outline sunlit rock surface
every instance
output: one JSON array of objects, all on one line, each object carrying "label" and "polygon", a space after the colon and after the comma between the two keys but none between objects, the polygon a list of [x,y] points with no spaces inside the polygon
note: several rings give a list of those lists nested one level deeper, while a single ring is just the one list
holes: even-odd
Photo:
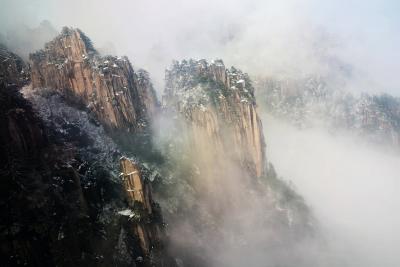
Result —
[{"label": "sunlit rock surface", "polygon": [[30,59],[32,67],[32,88],[49,88],[58,90],[72,103],[81,104],[85,106],[95,114],[98,120],[102,122],[106,128],[127,130],[135,132],[145,127],[149,117],[154,111],[156,104],[155,94],[148,76],[147,72],[141,70],[136,72],[126,57],[121,58],[112,56],[101,57],[94,48],[89,38],[79,30],[65,27],[60,35],[46,45],[44,49],[30,55]]},{"label": "sunlit rock surface", "polygon": [[[28,150],[27,155],[38,155],[39,162],[24,160],[15,168],[3,168],[4,176],[24,174],[14,186],[13,181],[6,178],[5,192],[18,192],[11,210],[24,211],[18,207],[27,206],[31,217],[26,217],[21,214],[8,214],[11,219],[4,225],[8,232],[13,231],[15,222],[23,226],[14,233],[15,246],[2,252],[10,263],[35,264],[41,260],[36,257],[42,254],[46,261],[61,266],[235,266],[269,264],[291,266],[299,261],[310,262],[297,247],[313,235],[315,229],[313,219],[308,208],[292,188],[278,178],[271,164],[267,166],[262,125],[257,112],[253,86],[246,74],[234,68],[226,69],[221,59],[210,63],[203,60],[176,61],[166,72],[166,86],[162,109],[157,109],[157,103],[148,74],[144,71],[135,72],[126,58],[100,57],[87,37],[79,30],[64,28],[62,34],[46,45],[44,50],[31,55],[32,85],[24,87],[23,94],[33,105],[29,112],[13,109],[4,111],[4,143],[12,145],[3,149],[8,167],[21,158],[7,152]],[[19,122],[33,120],[28,113],[36,114],[40,128]],[[121,130],[128,135],[127,142],[121,142],[121,135],[113,134]],[[6,102],[13,99],[6,95],[0,99]],[[36,251],[37,242],[46,244]],[[33,194],[24,194],[24,188],[28,188]],[[31,223],[36,230],[28,232]],[[8,190],[8,182],[16,190]]]},{"label": "sunlit rock surface", "polygon": [[[166,158],[166,164],[161,170],[163,179],[157,183],[156,191],[171,233],[171,249],[189,266],[242,266],[247,263],[253,266],[274,266],[278,263],[289,267],[304,256],[295,248],[300,240],[304,240],[311,236],[314,228],[309,210],[301,198],[286,184],[278,178],[271,165],[267,166],[262,125],[258,114],[251,81],[246,74],[235,68],[226,69],[221,59],[210,63],[204,60],[185,60],[173,64],[166,72],[166,86],[163,101],[164,116],[161,120],[160,133],[160,146]],[[287,255],[280,254],[283,250],[287,251]]]},{"label": "sunlit rock surface", "polygon": [[253,176],[259,177],[263,174],[265,167],[265,146],[261,120],[257,113],[253,87],[248,75],[234,68],[226,69],[221,59],[210,63],[204,60],[188,60],[190,61],[175,62],[171,68],[166,71],[166,86],[163,104],[168,107],[175,107],[191,124],[193,128],[195,147],[200,150],[205,147],[201,146],[202,138],[200,133],[204,133],[203,138],[209,138],[216,150],[226,151],[226,156],[233,158]]},{"label": "sunlit rock surface", "polygon": [[139,167],[132,161],[126,158],[121,158],[120,162],[121,166],[121,174],[129,205],[134,209],[136,209],[137,215],[133,212],[128,215],[132,218],[136,215],[140,217],[135,226],[137,235],[139,236],[142,250],[147,254],[155,247],[159,246],[162,241],[163,232],[162,228],[163,224],[159,207],[153,200],[151,184],[149,180],[144,178]]},{"label": "sunlit rock surface", "polygon": [[[144,93],[133,97],[129,92],[134,91],[132,86],[124,96],[131,95],[132,99],[124,98],[133,110],[123,109],[129,119],[131,114],[135,120],[125,124],[118,124],[122,120],[111,120],[96,113],[93,119],[93,109],[82,107],[86,100],[85,93],[75,80],[71,83],[74,87],[67,88],[54,86],[65,79],[64,72],[51,73],[50,68],[36,66],[32,77],[34,81],[38,72],[47,74],[39,79],[42,83],[46,78],[53,87],[45,88],[41,86],[32,89],[30,85],[19,88],[27,82],[26,73],[21,71],[25,63],[13,54],[3,49],[1,56],[6,55],[1,65],[0,100],[1,142],[1,164],[0,169],[2,196],[0,206],[7,220],[1,220],[0,247],[0,260],[7,266],[175,266],[175,260],[169,256],[164,247],[165,243],[164,225],[159,207],[151,198],[151,186],[148,179],[149,171],[137,161],[126,161],[121,170],[120,161],[122,154],[117,145],[105,129],[115,128],[121,130],[139,130],[145,127],[151,110],[155,106],[144,107],[144,102],[155,101],[154,95],[146,95],[151,85],[147,72],[130,73],[135,77],[124,77],[135,82],[135,88]],[[122,171],[129,171],[129,168],[136,168],[140,174],[136,180],[147,200],[130,198],[128,193],[136,187],[128,188],[124,182],[130,181],[128,173],[124,178],[118,174]],[[87,51],[79,31],[65,30],[63,36],[76,45],[76,49]],[[112,81],[109,88],[106,83],[98,90],[108,90],[105,95],[113,91]],[[124,113],[117,107],[113,110],[121,119]],[[135,112],[140,106],[143,116],[139,118]],[[131,69],[129,62],[125,61],[125,67]],[[61,50],[54,52],[58,57]],[[74,57],[72,53],[65,57]]]}]

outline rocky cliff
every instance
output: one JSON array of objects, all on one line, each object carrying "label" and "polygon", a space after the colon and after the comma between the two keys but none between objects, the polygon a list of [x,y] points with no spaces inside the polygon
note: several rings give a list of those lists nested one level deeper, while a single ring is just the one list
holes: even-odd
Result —
[{"label": "rocky cliff", "polygon": [[130,209],[121,212],[129,217],[133,223],[132,227],[135,235],[139,237],[140,242],[140,246],[144,255],[148,257],[152,253],[154,254],[162,252],[162,244],[165,240],[164,225],[159,205],[153,200],[151,182],[146,178],[144,176],[140,167],[134,162],[126,158],[121,158],[120,162],[121,166],[121,175]]},{"label": "rocky cliff", "polygon": [[205,147],[201,145],[202,138],[210,139],[215,149],[224,152],[226,156],[230,156],[242,166],[251,176],[260,177],[265,169],[265,146],[261,120],[258,115],[254,95],[254,90],[248,75],[234,68],[226,69],[221,59],[209,63],[204,60],[188,60],[190,61],[175,62],[172,67],[166,71],[166,86],[163,104],[169,108],[174,107],[183,115],[193,128],[195,147],[199,150]]},{"label": "rocky cliff", "polygon": [[[258,115],[252,83],[246,74],[234,68],[227,69],[220,59],[210,63],[204,60],[177,61],[166,72],[166,86],[162,109],[159,114],[148,72],[134,71],[127,58],[101,57],[94,48],[90,40],[79,30],[64,28],[61,34],[46,45],[45,49],[31,55],[32,85],[23,88],[24,100],[16,90],[0,90],[0,123],[6,127],[0,128],[1,148],[1,189],[4,196],[0,202],[5,219],[0,221],[0,260],[7,265],[76,266],[165,266],[236,266],[251,265],[252,259],[274,266],[279,265],[291,266],[298,262],[296,255],[287,256],[286,251],[297,247],[296,239],[312,233],[313,226],[309,211],[299,196],[276,176],[271,166],[266,167],[265,148],[261,121]],[[139,138],[123,147],[114,133],[121,130],[134,139],[144,133],[145,139]],[[158,146],[160,158],[155,161],[151,153],[153,142]],[[146,130],[154,118],[157,133]],[[165,230],[164,218],[168,226],[168,236]],[[275,255],[283,250],[285,255]]]},{"label": "rocky cliff", "polygon": [[[7,266],[134,266],[175,266],[174,260],[167,254],[164,247],[166,240],[160,208],[151,197],[151,186],[148,180],[148,171],[140,165],[124,159],[120,160],[121,154],[117,146],[106,134],[102,127],[93,123],[88,114],[66,104],[61,96],[54,92],[50,91],[24,89],[25,96],[33,106],[14,89],[0,87],[0,121],[3,126],[0,131],[1,145],[0,164],[1,192],[0,207],[2,211],[2,219],[0,223],[0,260]],[[139,196],[132,197],[132,192],[140,192]]]},{"label": "rocky cliff", "polygon": [[82,104],[94,113],[96,117],[106,128],[127,130],[135,132],[139,131],[147,126],[148,119],[156,106],[156,98],[148,74],[144,71],[134,71],[132,66],[126,57],[119,58],[111,56],[101,57],[94,48],[91,41],[84,33],[77,29],[64,28],[61,34],[52,41],[46,44],[45,49],[30,55],[32,70],[32,88],[49,88],[59,90],[71,103]]},{"label": "rocky cliff", "polygon": [[[278,180],[272,167],[266,168],[265,147],[261,120],[258,115],[253,86],[248,76],[236,68],[226,68],[220,59],[209,63],[204,60],[184,60],[173,64],[166,72],[166,87],[163,99],[164,123],[160,129],[161,147],[166,160],[165,167],[161,168],[162,176],[166,178],[158,182],[156,191],[171,233],[172,242],[171,248],[188,266],[242,266],[252,262],[253,258],[263,259],[258,261],[274,266],[278,264],[273,254],[286,245],[289,251],[295,235],[302,233],[307,236],[311,231],[309,211],[300,198],[284,183]],[[285,259],[279,259],[281,265],[291,266],[292,257]]]},{"label": "rocky cliff", "polygon": [[[109,232],[104,232],[106,237],[120,227],[113,227],[108,223],[103,224],[96,218],[101,212],[104,203],[99,192],[108,187],[107,197],[115,193],[108,190],[113,187],[106,179],[107,175],[99,176],[96,184],[91,184],[84,177],[83,169],[78,168],[79,164],[84,164],[89,158],[76,154],[77,148],[72,143],[77,142],[76,137],[68,136],[69,143],[60,135],[46,127],[30,104],[15,90],[2,88],[0,92],[1,106],[1,141],[1,166],[0,171],[2,196],[0,204],[2,212],[0,240],[0,253],[1,261],[5,266],[60,265],[58,266],[106,264],[102,258],[106,253],[104,249],[109,246],[115,246],[116,242],[104,242],[100,232],[109,225]],[[91,161],[86,167],[94,169]],[[119,249],[106,252],[114,254]]]},{"label": "rocky cliff", "polygon": [[[128,60],[111,57],[100,58],[85,35],[78,30],[64,29],[63,34],[48,44],[46,50],[32,55],[32,82],[36,89],[26,85],[22,90],[24,98],[18,91],[27,80],[20,68],[25,63],[7,50],[7,58],[1,62],[0,121],[3,126],[0,131],[0,160],[1,194],[0,205],[2,212],[0,227],[0,261],[7,266],[175,266],[175,261],[165,250],[166,235],[159,205],[152,199],[152,188],[148,179],[149,171],[137,160],[120,159],[123,154],[105,129],[140,131],[145,128],[156,102],[147,71],[134,72]],[[100,75],[92,64],[97,64],[99,59],[103,63],[108,59],[115,70]],[[54,68],[52,62],[64,59],[65,68]],[[85,62],[76,62],[78,52],[88,56]],[[111,96],[118,98],[113,105],[109,105]],[[140,196],[131,193],[140,191]],[[86,87],[90,79],[91,87]],[[75,63],[67,64],[70,60]]]}]

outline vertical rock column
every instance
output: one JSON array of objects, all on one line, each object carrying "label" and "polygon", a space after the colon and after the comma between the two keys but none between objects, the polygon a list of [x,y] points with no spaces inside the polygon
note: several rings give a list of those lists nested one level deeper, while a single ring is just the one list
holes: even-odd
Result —
[{"label": "vertical rock column", "polygon": [[123,180],[123,184],[125,189],[128,203],[133,212],[131,216],[131,225],[135,234],[139,239],[143,255],[147,256],[151,253],[153,248],[157,250],[157,249],[161,248],[162,240],[164,239],[163,226],[163,222],[161,216],[161,212],[157,204],[153,201],[150,181],[143,177],[139,167],[132,161],[126,158],[121,158],[120,162],[121,166],[121,175]]},{"label": "vertical rock column", "polygon": [[[200,140],[202,136],[206,143],[210,145],[215,151],[214,155],[223,154],[224,159],[229,158],[240,165],[244,171],[253,177],[261,177],[264,173],[266,160],[264,139],[261,120],[257,113],[257,107],[254,95],[254,89],[247,74],[235,68],[226,69],[221,59],[210,63],[204,60],[185,60],[181,62],[174,62],[171,68],[166,71],[166,88],[163,103],[166,107],[174,109],[192,126],[195,143],[193,148],[202,151],[205,147]],[[218,156],[211,162],[218,162]]]}]

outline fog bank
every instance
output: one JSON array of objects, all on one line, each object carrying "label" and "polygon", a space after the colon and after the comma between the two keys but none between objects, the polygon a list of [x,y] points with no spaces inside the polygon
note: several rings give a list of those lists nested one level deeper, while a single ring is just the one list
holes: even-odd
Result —
[{"label": "fog bank", "polygon": [[336,254],[352,267],[363,266],[373,267],[380,266],[391,267],[400,266],[399,245],[400,240],[400,216],[397,211],[400,207],[400,182],[399,178],[400,164],[400,155],[393,154],[361,142],[351,135],[338,134],[334,135],[321,129],[306,129],[300,130],[283,122],[266,115],[263,119],[267,143],[269,160],[274,164],[278,174],[292,181],[299,193],[303,195],[323,227],[327,240]]},{"label": "fog bank", "polygon": [[399,95],[400,82],[397,77],[397,71],[400,67],[400,37],[399,33],[400,21],[397,14],[400,9],[398,1],[390,0],[381,1],[375,0],[366,1],[354,0],[343,1],[291,0],[282,1],[270,0],[233,0],[228,2],[220,0],[206,1],[159,0],[151,1],[135,1],[118,0],[114,1],[96,0],[79,1],[45,0],[38,1],[24,0],[2,0],[0,15],[0,33],[7,35],[19,29],[21,23],[34,28],[43,20],[48,20],[59,30],[64,26],[79,27],[93,39],[96,47],[112,47],[111,51],[128,56],[135,66],[147,69],[155,81],[159,93],[163,87],[164,71],[173,59],[194,58],[223,58],[228,65],[235,65],[252,75],[287,75],[294,76],[341,71],[345,68],[346,72],[339,75],[350,75],[349,89],[357,91],[384,91]]}]

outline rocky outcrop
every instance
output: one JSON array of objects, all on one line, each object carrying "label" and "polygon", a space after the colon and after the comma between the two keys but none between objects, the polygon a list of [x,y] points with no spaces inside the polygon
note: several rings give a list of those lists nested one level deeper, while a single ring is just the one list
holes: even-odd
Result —
[{"label": "rocky outcrop", "polygon": [[[118,191],[118,195],[110,196],[108,202],[100,201],[97,195],[83,198],[88,205],[88,213],[94,216],[94,223],[101,225],[101,230],[109,241],[103,241],[101,247],[115,246],[108,252],[97,253],[102,257],[108,257],[110,260],[101,259],[102,264],[115,265],[116,261],[111,264],[110,259],[120,258],[117,254],[121,254],[121,263],[136,266],[175,266],[174,260],[164,250],[165,239],[164,226],[159,206],[153,201],[151,184],[147,178],[145,169],[139,163],[123,158],[119,161],[122,180],[115,181],[111,175],[116,171],[114,156],[120,154],[115,143],[100,130],[104,126],[119,142],[123,135],[117,133],[134,132],[128,135],[133,141],[138,136],[146,135],[146,130],[157,105],[155,95],[147,72],[143,70],[135,72],[127,58],[101,57],[93,47],[91,41],[79,30],[64,28],[60,36],[46,44],[45,49],[30,56],[32,68],[32,89],[25,88],[23,94],[37,104],[37,108],[42,117],[68,141],[73,135],[73,142],[77,142],[78,146],[74,143],[72,157],[79,155],[81,164],[76,167],[85,173],[84,177],[89,176],[81,187],[85,188],[98,183],[100,178],[105,176],[115,183],[111,188],[101,188],[102,197]],[[93,115],[102,125],[94,126],[86,111]],[[104,173],[96,173],[97,168],[106,169]],[[89,167],[98,164],[102,167]],[[87,240],[96,240],[92,236]],[[83,190],[83,195],[88,190]],[[148,150],[148,144],[144,143]]]},{"label": "rocky outcrop", "polygon": [[[251,82],[247,75],[234,68],[227,69],[220,60],[210,63],[203,60],[176,62],[166,73],[166,88],[163,102],[167,116],[162,131],[169,132],[169,120],[179,121],[172,132],[172,142],[160,140],[161,159],[152,157],[149,131],[144,131],[157,105],[148,72],[134,71],[127,58],[101,57],[86,36],[79,30],[64,28],[61,34],[46,45],[45,49],[30,56],[32,71],[32,91],[25,86],[24,95],[34,104],[34,108],[15,91],[0,90],[0,123],[6,127],[0,129],[1,192],[6,197],[0,201],[6,220],[0,220],[0,262],[10,265],[81,266],[166,266],[244,266],[252,257],[267,262],[274,257],[276,247],[291,244],[296,233],[308,231],[308,211],[301,199],[275,177],[271,178],[265,165],[265,145]],[[116,144],[119,131],[104,131],[103,126],[108,130],[129,131],[131,154]],[[167,237],[160,208],[154,199],[162,203],[169,231]],[[141,161],[146,157],[150,159],[145,164]],[[93,114],[101,124],[93,120]]]},{"label": "rocky outcrop", "polygon": [[125,215],[129,216],[132,225],[133,231],[140,241],[140,246],[145,260],[152,254],[162,252],[162,245],[165,240],[164,225],[161,214],[161,211],[157,203],[154,202],[152,195],[152,189],[150,181],[146,179],[138,165],[133,161],[126,158],[121,158],[120,162],[121,166],[121,175],[130,209],[123,212]]},{"label": "rocky outcrop", "polygon": [[276,177],[271,166],[266,168],[265,148],[262,124],[258,115],[253,86],[248,75],[234,68],[227,69],[220,59],[210,63],[204,60],[190,60],[174,63],[166,72],[166,87],[163,99],[163,109],[167,123],[163,124],[161,138],[167,140],[162,147],[168,161],[165,165],[169,168],[163,171],[169,179],[160,182],[158,198],[163,206],[164,215],[168,223],[173,250],[188,266],[244,266],[257,257],[257,264],[294,266],[291,256],[275,262],[276,252],[282,249],[287,252],[292,249],[289,244],[296,244],[295,237],[302,235],[307,236],[311,231],[308,209],[298,195]]},{"label": "rocky outcrop", "polygon": [[265,167],[265,146],[261,121],[257,113],[253,87],[248,75],[234,68],[226,69],[222,61],[218,60],[209,63],[204,60],[188,60],[190,61],[175,62],[170,70],[166,70],[166,87],[163,105],[169,107],[174,107],[184,116],[194,129],[196,147],[201,151],[201,132],[204,132],[206,139],[210,139],[215,149],[225,152],[225,156],[231,157],[247,170],[251,176],[259,177],[263,174]]},{"label": "rocky outcrop", "polygon": [[82,104],[94,113],[96,117],[106,128],[133,131],[139,131],[147,126],[149,115],[153,112],[156,105],[155,94],[147,73],[143,71],[135,72],[127,57],[120,58],[111,56],[101,57],[94,48],[91,41],[84,33],[77,29],[64,28],[61,34],[52,41],[46,44],[45,49],[30,55],[30,59],[32,67],[32,88],[48,88],[58,90],[72,103]]}]

